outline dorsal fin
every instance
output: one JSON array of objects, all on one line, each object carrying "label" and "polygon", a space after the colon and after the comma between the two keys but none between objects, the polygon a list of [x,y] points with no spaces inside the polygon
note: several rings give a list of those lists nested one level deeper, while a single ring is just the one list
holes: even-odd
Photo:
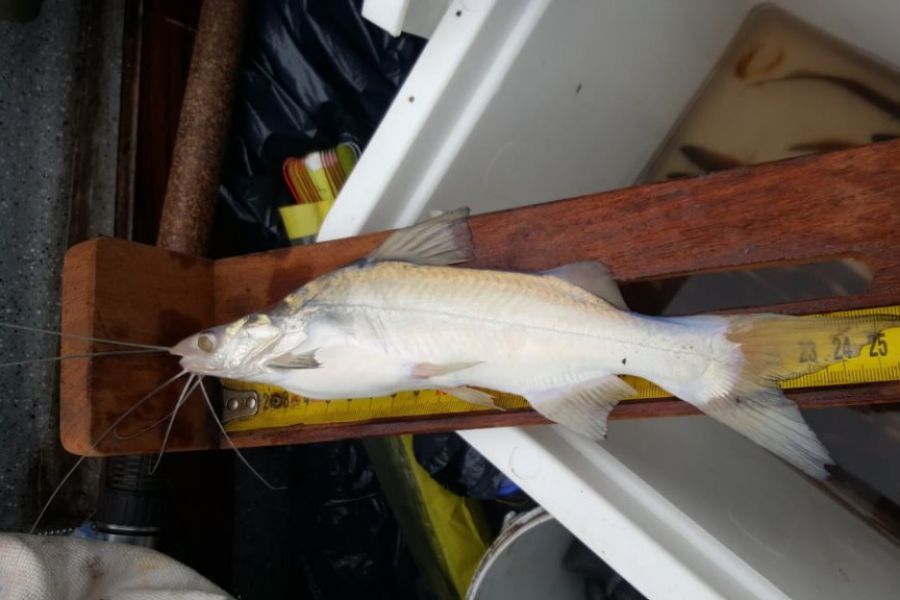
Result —
[{"label": "dorsal fin", "polygon": [[372,262],[379,261],[401,261],[425,265],[449,265],[469,261],[474,255],[471,233],[467,223],[469,208],[460,208],[397,231],[390,235],[378,248],[368,255],[367,260]]},{"label": "dorsal fin", "polygon": [[617,308],[624,310],[628,310],[617,284],[610,275],[608,270],[603,264],[593,261],[582,261],[561,266],[542,272],[542,274],[558,278],[581,288],[597,296]]}]

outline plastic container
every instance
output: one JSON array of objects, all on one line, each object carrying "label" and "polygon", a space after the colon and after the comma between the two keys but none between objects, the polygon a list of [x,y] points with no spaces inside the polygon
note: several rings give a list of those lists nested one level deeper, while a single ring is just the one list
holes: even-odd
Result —
[{"label": "plastic container", "polygon": [[563,568],[565,554],[573,541],[574,537],[541,507],[511,519],[482,558],[466,595],[466,600],[539,600],[550,598],[557,600],[584,600],[585,594],[583,578]]},{"label": "plastic container", "polygon": [[[625,186],[635,181],[715,65],[755,2],[744,0],[555,0],[467,0],[451,4],[382,122],[324,224],[319,239],[330,239],[409,224],[431,209],[448,210],[469,203],[476,212],[488,212]],[[896,24],[900,22],[900,4],[892,0],[869,0],[863,5],[847,0],[788,0],[775,3],[839,38],[893,65],[900,65],[900,44],[896,44]]]},{"label": "plastic container", "polygon": [[[469,205],[477,212],[488,212],[625,186],[636,180],[729,44],[754,3],[743,0],[525,0],[517,1],[467,0],[451,4],[325,221],[320,240],[407,225],[433,210]],[[812,483],[762,449],[703,417],[611,423],[608,442],[597,446],[557,426],[461,431],[465,438],[642,593],[651,598],[893,598],[900,587],[900,550]],[[897,1],[789,0],[776,3],[814,25],[892,64],[900,64],[900,45],[895,42],[900,5]]]}]

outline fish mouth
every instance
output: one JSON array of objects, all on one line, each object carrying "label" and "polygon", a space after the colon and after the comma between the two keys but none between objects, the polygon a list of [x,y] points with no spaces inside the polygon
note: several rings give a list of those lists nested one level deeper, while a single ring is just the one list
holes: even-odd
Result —
[{"label": "fish mouth", "polygon": [[215,375],[217,370],[214,366],[205,361],[194,356],[179,355],[182,357],[179,363],[184,370],[192,373],[203,375]]},{"label": "fish mouth", "polygon": [[194,372],[207,372],[214,369],[212,358],[214,354],[202,351],[198,345],[198,335],[194,335],[179,342],[169,349],[169,353],[180,358],[180,363],[184,368]]},{"label": "fish mouth", "polygon": [[194,341],[194,336],[184,339],[176,344],[169,348],[169,354],[176,356],[186,358],[190,355],[196,354],[197,350]]}]

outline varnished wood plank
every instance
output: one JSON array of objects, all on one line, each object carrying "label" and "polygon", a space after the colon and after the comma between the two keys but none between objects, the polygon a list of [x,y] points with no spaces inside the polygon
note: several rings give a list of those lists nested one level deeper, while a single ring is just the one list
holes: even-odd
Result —
[{"label": "varnished wood plank", "polygon": [[[769,308],[798,314],[900,303],[900,144],[893,142],[819,156],[808,157],[720,173],[714,175],[631,188],[474,217],[471,222],[476,246],[474,266],[522,270],[542,269],[573,261],[593,259],[606,263],[619,281],[630,282],[695,273],[853,257],[869,265],[874,280],[865,294],[820,299]],[[384,232],[355,238],[203,263],[203,285],[191,282],[196,294],[211,294],[204,300],[192,300],[190,312],[199,324],[219,323],[267,306],[310,279],[357,259],[376,246]],[[335,426],[302,426],[233,434],[234,443],[247,446],[291,443],[345,437],[543,422],[534,412],[479,413],[412,420]],[[894,401],[900,398],[900,384],[796,391],[788,394],[804,406],[830,406]],[[99,321],[74,314],[85,308],[71,305],[69,270],[117,271],[134,247],[117,241],[118,263],[107,263],[108,254],[83,252],[67,264],[64,328],[71,331],[93,331]],[[95,378],[81,386],[80,408],[91,411],[93,423],[109,423],[124,407],[111,399],[128,383],[124,374]],[[95,314],[107,314],[130,297],[146,296],[160,281],[135,274],[126,293],[94,285]],[[612,418],[627,418],[691,413],[691,406],[672,400],[621,403]],[[149,321],[141,334],[163,343],[171,343],[172,329],[161,331],[157,312],[171,308],[174,296],[160,296],[159,306],[131,305],[125,313]],[[174,449],[202,447],[209,425],[199,413],[189,413],[169,444]],[[134,252],[167,273],[169,286],[177,277],[195,277],[195,271],[164,264],[184,259],[141,246]],[[157,432],[126,441],[117,440],[100,445],[102,452],[147,452],[158,448]],[[170,399],[146,409],[145,422],[162,415],[172,406]],[[63,375],[64,387],[80,375],[74,371]],[[71,402],[64,389],[63,404]],[[81,264],[95,260],[93,268]]]},{"label": "varnished wood plank", "polygon": [[[77,244],[67,253],[63,278],[62,332],[137,343],[170,345],[190,333],[213,324],[212,262],[118,239],[106,238]],[[63,360],[61,364],[61,437],[66,450],[78,454],[109,454],[132,453],[132,442],[139,440],[143,450],[149,450],[149,444],[161,444],[161,427],[133,440],[106,437],[101,452],[93,450],[92,443],[115,419],[161,382],[179,371],[176,358],[166,353]],[[202,448],[214,443],[213,430],[208,428],[204,405],[195,402],[187,404],[173,431],[173,438],[180,448]],[[122,425],[121,434],[133,432],[165,415],[174,405],[179,388],[171,386],[138,410]],[[61,355],[78,355],[90,352],[129,349],[64,337],[61,342]]]}]

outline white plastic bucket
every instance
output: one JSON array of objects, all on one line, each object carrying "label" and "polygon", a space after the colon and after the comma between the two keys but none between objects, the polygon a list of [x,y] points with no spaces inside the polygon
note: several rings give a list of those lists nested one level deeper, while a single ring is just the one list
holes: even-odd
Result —
[{"label": "white plastic bucket", "polygon": [[543,600],[549,598],[556,600],[584,600],[584,578],[563,568],[563,560],[566,552],[576,538],[553,517],[541,507],[512,518],[504,527],[502,532],[486,552],[475,573],[466,596],[466,600]]}]

